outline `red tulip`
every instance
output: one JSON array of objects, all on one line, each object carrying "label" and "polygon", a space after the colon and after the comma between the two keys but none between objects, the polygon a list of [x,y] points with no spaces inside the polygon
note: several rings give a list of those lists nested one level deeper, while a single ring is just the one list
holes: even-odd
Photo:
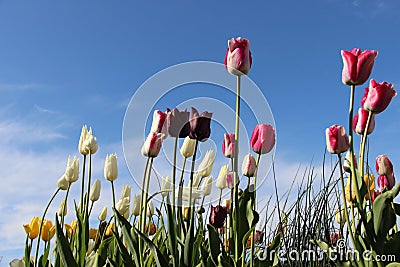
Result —
[{"label": "red tulip", "polygon": [[344,127],[335,124],[330,127],[326,129],[326,143],[328,152],[332,154],[339,154],[348,150],[350,145],[349,146],[349,141]]},{"label": "red tulip", "polygon": [[222,151],[225,157],[230,158],[234,157],[235,139],[235,134],[231,133],[227,133],[229,134],[224,134],[224,140],[222,144]]},{"label": "red tulip", "polygon": [[378,52],[374,50],[366,50],[362,52],[358,49],[355,48],[350,51],[342,50],[341,53],[343,61],[342,82],[347,85],[360,85],[366,82],[370,75],[373,67],[375,58],[378,54]]},{"label": "red tulip", "polygon": [[392,83],[382,82],[378,83],[373,79],[371,79],[368,91],[366,89],[366,96],[364,95],[362,103],[365,110],[370,111],[377,114],[385,110],[391,101],[393,97],[397,94]]},{"label": "red tulip", "polygon": [[224,63],[227,69],[231,74],[239,76],[243,74],[248,74],[252,64],[252,57],[251,55],[249,41],[246,39],[239,37],[235,39],[233,38],[228,41],[228,47],[225,58]]},{"label": "red tulip", "polygon": [[202,142],[207,140],[209,138],[211,131],[210,127],[211,119],[213,113],[208,113],[210,112],[204,111],[200,116],[198,112],[195,108],[192,108],[192,116],[190,120],[190,132],[189,136],[191,139],[195,139]]},{"label": "red tulip", "polygon": [[380,188],[380,192],[381,191],[386,188],[389,190],[393,188],[395,184],[395,178],[393,173],[386,176],[384,175],[380,175],[378,178],[378,187]]},{"label": "red tulip", "polygon": [[[359,108],[358,113],[354,116],[352,125],[353,127],[354,132],[355,132],[360,135],[363,135],[365,130],[369,113],[369,112],[363,109],[364,108]],[[374,129],[375,125],[375,116],[376,115],[372,114],[368,128],[367,133],[367,135],[372,133]]]},{"label": "red tulip", "polygon": [[220,205],[216,205],[218,206],[211,206],[211,213],[209,219],[210,224],[216,228],[221,228],[224,224],[224,222],[227,216],[227,212],[225,208]]},{"label": "red tulip", "polygon": [[168,111],[166,121],[167,119],[167,129],[168,133],[171,137],[175,137],[184,138],[188,136],[190,132],[190,127],[189,120],[190,112],[189,112],[185,109],[181,111],[180,111],[176,108],[175,107],[172,111]]},{"label": "red tulip", "polygon": [[259,124],[257,125],[256,125],[252,133],[252,135],[250,141],[250,145],[252,149],[255,153],[261,154],[265,154],[270,152],[274,146],[275,144],[275,128],[268,124]]},{"label": "red tulip", "polygon": [[153,157],[151,158],[157,157],[161,148],[163,138],[163,134],[151,132],[146,139],[146,140],[142,147],[142,155],[148,157]]},{"label": "red tulip", "polygon": [[393,166],[390,160],[387,155],[379,155],[376,159],[376,171],[377,171],[379,175],[385,175],[387,176],[393,174]]}]

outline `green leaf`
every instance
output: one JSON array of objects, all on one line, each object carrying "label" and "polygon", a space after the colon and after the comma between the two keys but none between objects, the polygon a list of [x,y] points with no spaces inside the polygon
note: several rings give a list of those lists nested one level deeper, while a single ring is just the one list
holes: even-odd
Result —
[{"label": "green leaf", "polygon": [[158,267],[162,267],[169,266],[168,262],[160,251],[148,237],[135,228],[135,230],[139,236],[141,238],[142,238],[149,247],[154,256],[156,263]]},{"label": "green leaf", "polygon": [[211,259],[214,264],[214,265],[218,265],[218,257],[221,253],[221,249],[222,243],[219,237],[219,235],[215,227],[214,227],[210,224],[207,225],[207,226],[209,234],[209,245],[211,257]]},{"label": "green leaf", "polygon": [[74,267],[78,267],[78,265],[75,260],[67,240],[63,232],[57,217],[56,215],[56,231],[57,247],[57,251],[60,257],[61,261],[64,266]]},{"label": "green leaf", "polygon": [[113,233],[115,237],[115,239],[118,245],[120,253],[121,253],[123,262],[125,266],[134,266],[134,264],[130,255],[128,251],[125,247],[122,241],[122,237],[119,237],[117,232],[113,230]]},{"label": "green leaf", "polygon": [[392,205],[393,199],[393,191],[389,190],[390,191],[385,192],[378,196],[376,198],[373,204],[373,214],[374,232],[377,239],[377,247],[381,246],[383,241],[391,228],[395,225],[396,221],[396,215]]},{"label": "green leaf", "polygon": [[48,256],[49,254],[50,246],[47,242],[44,250],[44,251],[42,255],[39,259],[39,260],[38,264],[43,267],[47,267],[48,265]]},{"label": "green leaf", "polygon": [[168,223],[168,241],[169,249],[171,256],[174,260],[175,264],[178,262],[177,251],[177,234],[175,220],[173,212],[172,207],[169,203],[169,194],[167,197],[167,202],[166,207],[167,211]]}]

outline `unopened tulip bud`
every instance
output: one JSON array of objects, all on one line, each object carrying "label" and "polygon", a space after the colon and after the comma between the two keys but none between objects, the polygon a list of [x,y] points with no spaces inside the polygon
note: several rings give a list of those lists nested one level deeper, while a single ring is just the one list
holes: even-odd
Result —
[{"label": "unopened tulip bud", "polygon": [[363,98],[363,108],[368,111],[370,111],[376,114],[380,113],[386,109],[390,103],[392,99],[397,95],[396,91],[394,89],[394,85],[386,82],[382,82],[378,83],[373,79],[371,79],[369,87],[367,93],[366,97]]},{"label": "unopened tulip bud", "polygon": [[141,195],[139,194],[134,194],[133,198],[132,209],[132,214],[135,216],[139,216],[140,212],[140,207]]},{"label": "unopened tulip bud", "polygon": [[183,206],[182,215],[184,221],[190,221],[190,208],[187,206]]},{"label": "unopened tulip bud", "polygon": [[235,188],[234,187],[234,173],[232,172],[228,172],[226,176],[226,184],[229,189]]},{"label": "unopened tulip bud", "polygon": [[113,234],[113,230],[115,225],[114,222],[111,222],[108,226],[105,232],[105,236],[108,237],[112,236]]},{"label": "unopened tulip bud", "polygon": [[231,158],[234,156],[235,150],[234,152],[235,146],[235,134],[231,133],[227,133],[229,134],[224,134],[224,139],[222,145],[222,151],[225,157],[230,158]]},{"label": "unopened tulip bud", "polygon": [[196,140],[194,139],[190,139],[189,137],[185,137],[183,144],[180,150],[181,154],[184,158],[188,158],[193,156],[194,154],[195,147],[196,143]]},{"label": "unopened tulip bud", "polygon": [[212,169],[215,159],[216,155],[214,151],[212,150],[208,150],[205,155],[204,159],[202,161],[199,165],[197,172],[201,177],[208,177],[211,173]]},{"label": "unopened tulip bud", "polygon": [[211,133],[211,129],[210,126],[211,120],[213,113],[210,113],[206,111],[203,112],[199,115],[198,111],[194,108],[192,108],[192,115],[190,119],[190,132],[189,137],[193,139],[195,139],[201,142],[202,142],[206,141],[209,137]]},{"label": "unopened tulip bud", "polygon": [[98,200],[100,196],[101,187],[101,183],[100,180],[96,179],[94,183],[91,188],[89,197],[92,202],[94,202]]},{"label": "unopened tulip bud", "polygon": [[[365,131],[368,118],[369,114],[370,113],[362,108],[359,108],[358,113],[354,116],[352,125],[353,129],[353,131],[360,135],[363,135]],[[375,124],[375,114],[372,114],[370,120],[367,132],[367,135],[371,134],[374,130]]]},{"label": "unopened tulip bud", "polygon": [[153,119],[151,129],[150,131],[153,133],[162,133],[166,136],[167,131],[166,130],[166,126],[165,124],[167,116],[167,113],[163,112],[159,110],[155,110],[153,114]]},{"label": "unopened tulip bud", "polygon": [[328,152],[332,154],[339,154],[345,152],[349,149],[349,141],[344,127],[342,126],[336,125],[332,125],[332,126],[326,129],[326,143]]},{"label": "unopened tulip bud", "polygon": [[276,141],[275,138],[275,131],[274,127],[268,124],[259,124],[257,125],[256,125],[252,133],[252,135],[250,141],[250,145],[253,151],[258,154],[264,154],[268,153],[272,150],[274,146]]},{"label": "unopened tulip bud", "polygon": [[227,216],[227,212],[225,208],[223,206],[219,205],[215,206],[211,206],[211,213],[209,219],[209,223],[216,228],[221,228],[224,224],[224,222]]},{"label": "unopened tulip bud", "polygon": [[160,133],[155,133],[151,132],[146,139],[144,145],[143,143],[142,149],[141,151],[143,156],[148,157],[154,158],[157,157],[161,148],[162,144],[163,137],[164,135]]},{"label": "unopened tulip bud", "polygon": [[366,82],[370,76],[374,63],[375,58],[378,54],[378,52],[374,50],[368,50],[362,51],[359,49],[355,48],[350,51],[342,50],[341,53],[343,61],[342,82],[347,85],[360,85]]},{"label": "unopened tulip bud", "polygon": [[111,155],[107,155],[106,158],[104,166],[104,176],[107,180],[112,182],[113,181],[117,179],[118,175],[117,158],[116,154],[109,154]]},{"label": "unopened tulip bud", "polygon": [[212,186],[213,177],[211,176],[209,176],[202,185],[201,190],[203,195],[206,196],[210,195],[211,194]]},{"label": "unopened tulip bud", "polygon": [[62,190],[67,190],[69,186],[69,182],[66,180],[65,173],[57,182],[57,187]]},{"label": "unopened tulip bud", "polygon": [[51,240],[53,237],[55,233],[55,227],[50,220],[44,220],[43,224],[42,225],[41,239],[46,242]]},{"label": "unopened tulip bud", "polygon": [[216,187],[222,190],[226,188],[227,186],[226,180],[226,176],[228,172],[228,165],[223,165],[220,170],[216,183]]},{"label": "unopened tulip bud", "polygon": [[343,209],[339,210],[337,210],[335,215],[335,219],[338,224],[344,224],[345,220],[346,220],[345,217],[345,210]]},{"label": "unopened tulip bud", "polygon": [[98,218],[100,222],[101,221],[105,221],[107,216],[107,207],[104,207],[100,214]]},{"label": "unopened tulip bud", "polygon": [[253,177],[255,174],[257,168],[255,159],[251,154],[247,154],[244,158],[242,165],[242,174],[247,177]]},{"label": "unopened tulip bud", "polygon": [[151,199],[148,203],[147,214],[146,212],[147,217],[152,217],[154,214],[154,206],[152,201]]},{"label": "unopened tulip bud", "polygon": [[65,175],[64,173],[64,176],[65,178],[70,184],[78,180],[79,174],[79,160],[75,155],[73,159],[72,160],[69,156],[68,159]]},{"label": "unopened tulip bud", "polygon": [[65,204],[65,199],[61,201],[59,209],[57,214],[60,216],[66,216],[67,214],[67,208],[68,210],[67,206],[68,207],[66,203]]},{"label": "unopened tulip bud", "polygon": [[376,159],[376,170],[379,175],[383,175],[387,176],[388,175],[393,174],[393,166],[390,160],[387,155],[379,155]]},{"label": "unopened tulip bud", "polygon": [[243,74],[248,74],[252,64],[252,56],[251,56],[249,40],[239,37],[235,38],[228,40],[228,48],[225,57],[224,63],[227,69],[231,74],[239,76]]},{"label": "unopened tulip bud", "polygon": [[78,148],[79,152],[83,155],[86,155],[90,152],[88,151],[87,151],[85,146],[84,143],[88,134],[88,130],[86,125],[83,125],[81,132],[80,138],[79,141]]},{"label": "unopened tulip bud", "polygon": [[157,230],[157,229],[154,223],[150,222],[150,228],[149,229],[149,224],[147,223],[146,222],[145,228],[145,232],[149,234],[151,236],[155,234]]},{"label": "unopened tulip bud", "polygon": [[[343,168],[346,172],[350,173],[352,172],[351,167],[351,161],[350,152],[349,150],[346,154],[343,164]],[[356,169],[357,169],[357,165],[356,156],[357,155],[353,154],[353,161],[355,168]]]}]

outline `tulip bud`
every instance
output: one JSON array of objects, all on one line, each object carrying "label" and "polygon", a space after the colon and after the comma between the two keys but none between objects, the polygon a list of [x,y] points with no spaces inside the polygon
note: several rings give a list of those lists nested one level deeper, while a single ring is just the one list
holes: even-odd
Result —
[{"label": "tulip bud", "polygon": [[68,210],[67,206],[68,207],[66,203],[65,204],[65,199],[63,199],[60,204],[60,206],[57,214],[60,216],[64,216],[64,218],[67,214],[67,208]]},{"label": "tulip bud", "polygon": [[395,178],[393,174],[393,173],[387,176],[383,175],[380,175],[378,178],[378,186],[381,192],[385,189],[391,190],[394,187],[395,183]]},{"label": "tulip bud", "polygon": [[116,154],[109,154],[111,155],[107,155],[106,158],[104,168],[104,176],[107,180],[111,182],[117,179],[118,175],[117,158]]},{"label": "tulip bud", "polygon": [[64,173],[64,177],[67,182],[72,183],[78,180],[79,172],[79,160],[75,155],[73,159],[72,160],[69,156],[68,159],[65,175]]},{"label": "tulip bud", "polygon": [[252,177],[254,176],[257,169],[255,158],[250,154],[247,154],[244,159],[242,165],[242,174],[247,177]]},{"label": "tulip bud", "polygon": [[146,139],[145,143],[143,144],[142,149],[141,151],[143,156],[150,157],[154,158],[158,156],[160,150],[162,145],[162,140],[164,135],[159,133],[155,133],[151,132]]},{"label": "tulip bud", "polygon": [[337,223],[341,225],[345,223],[346,219],[345,218],[345,210],[343,209],[339,210],[337,210],[335,215],[335,219]]},{"label": "tulip bud", "polygon": [[235,188],[234,187],[234,173],[232,172],[228,172],[226,176],[226,184],[229,189]]},{"label": "tulip bud", "polygon": [[165,179],[162,179],[161,192],[162,190],[161,194],[164,198],[165,197],[168,195],[169,191],[170,190],[172,185],[171,183],[171,179],[168,175]]},{"label": "tulip bud", "polygon": [[226,188],[227,186],[226,180],[226,176],[228,172],[228,165],[223,165],[220,170],[216,183],[216,187],[222,190]]},{"label": "tulip bud", "polygon": [[38,236],[40,227],[40,223],[41,219],[37,217],[33,217],[30,222],[29,224],[24,224],[23,226],[26,233],[29,237],[29,238],[33,240],[34,239]]},{"label": "tulip bud", "polygon": [[121,194],[120,199],[127,197],[130,201],[131,197],[131,186],[127,185],[124,185],[122,189],[122,190]]},{"label": "tulip bud", "polygon": [[90,228],[89,231],[89,239],[94,240],[95,240],[98,233],[98,230],[93,228]]},{"label": "tulip bud", "polygon": [[101,188],[101,184],[100,180],[96,179],[94,183],[91,188],[90,193],[90,200],[93,202],[97,201],[99,199],[100,195]]},{"label": "tulip bud", "polygon": [[145,228],[145,232],[149,234],[151,236],[155,234],[157,230],[155,224],[151,222],[150,223],[150,229],[148,226],[149,224],[147,223],[146,222]]},{"label": "tulip bud", "polygon": [[171,111],[167,112],[167,129],[168,133],[171,137],[175,137],[184,138],[188,136],[190,132],[190,127],[189,120],[190,112],[189,112],[185,109],[181,111],[180,111],[176,108],[175,108]]},{"label": "tulip bud", "polygon": [[274,146],[275,144],[275,128],[268,124],[259,124],[257,125],[256,125],[252,133],[252,135],[250,141],[250,145],[253,151],[258,154],[265,154],[270,152]]},{"label": "tulip bud", "polygon": [[148,218],[149,216],[149,218],[153,216],[154,214],[154,206],[152,200],[150,200],[147,205],[147,212],[146,214]]},{"label": "tulip bud", "polygon": [[[358,113],[354,116],[352,125],[353,129],[353,131],[360,135],[363,135],[365,131],[366,126],[369,114],[370,113],[362,108],[359,108]],[[371,134],[374,130],[375,124],[375,114],[372,114],[369,124],[367,132],[367,135]]]},{"label": "tulip bud", "polygon": [[370,195],[371,196],[371,198],[374,193],[375,183],[374,185],[375,177],[373,174],[365,174],[364,177],[364,181],[367,187],[367,192],[365,196],[365,199],[368,200],[370,199]]},{"label": "tulip bud", "polygon": [[350,51],[342,50],[341,53],[343,61],[342,82],[347,85],[360,85],[366,82],[370,75],[373,67],[375,58],[378,54],[378,52],[374,50],[366,50],[362,52],[358,49],[355,48]]},{"label": "tulip bud", "polygon": [[239,76],[243,74],[248,74],[252,64],[252,57],[251,55],[249,41],[244,38],[239,37],[235,39],[233,38],[228,41],[228,48],[225,57],[224,63],[227,69],[231,74]]},{"label": "tulip bud", "polygon": [[362,103],[365,110],[370,111],[376,114],[380,113],[386,109],[390,103],[392,99],[397,95],[396,91],[394,89],[394,85],[386,82],[382,82],[378,83],[373,79],[371,79],[368,91],[366,89],[366,96],[364,95]]},{"label": "tulip bud", "polygon": [[105,221],[107,216],[107,207],[104,207],[100,214],[98,218],[100,222],[101,221]]},{"label": "tulip bud", "polygon": [[190,221],[190,210],[189,206],[183,206],[182,215],[184,221]]},{"label": "tulip bud", "polygon": [[[351,164],[350,151],[347,151],[344,161],[343,166],[343,168],[346,172],[350,173],[352,172],[351,168]],[[357,155],[353,154],[353,160],[355,168],[356,169],[357,169],[357,165],[356,156]]]},{"label": "tulip bud", "polygon": [[195,139],[202,142],[206,141],[209,137],[211,132],[210,124],[211,122],[211,118],[213,114],[206,111],[205,111],[199,115],[198,111],[194,108],[192,108],[192,115],[190,121],[190,132],[189,136],[191,139]]},{"label": "tulip bud", "polygon": [[194,139],[190,139],[189,137],[185,137],[183,144],[180,150],[181,154],[184,158],[188,158],[193,156],[194,154],[195,147],[196,143],[196,140]]},{"label": "tulip bud", "polygon": [[339,154],[348,150],[350,145],[349,146],[349,141],[344,127],[335,124],[330,127],[326,129],[326,138],[327,150],[332,154]]},{"label": "tulip bud", "polygon": [[165,113],[159,110],[155,110],[153,114],[153,119],[151,129],[150,131],[153,133],[163,133],[166,137],[167,130],[166,132],[166,127],[165,122],[167,117],[167,113]]},{"label": "tulip bud", "polygon": [[221,204],[222,207],[224,207],[228,214],[229,213],[231,212],[231,205],[232,203],[231,199],[227,198],[229,199],[224,199]]},{"label": "tulip bud", "polygon": [[65,173],[57,182],[57,187],[62,190],[67,190],[69,186],[69,182],[66,180]]},{"label": "tulip bud", "polygon": [[21,259],[13,259],[10,263],[10,267],[25,267],[25,262],[23,258]]},{"label": "tulip bud", "polygon": [[208,150],[205,155],[204,159],[202,161],[199,165],[197,172],[202,178],[209,176],[211,173],[212,169],[215,159],[216,155],[214,151],[212,150]]},{"label": "tulip bud", "polygon": [[[350,180],[349,180],[346,185],[345,190],[345,195],[347,202],[352,203],[350,202],[355,202],[356,198],[356,186],[354,182],[350,182]],[[350,188],[350,183],[351,185],[351,191]]]},{"label": "tulip bud", "polygon": [[216,228],[221,228],[224,224],[224,222],[227,216],[227,212],[224,207],[220,206],[222,205],[219,205],[215,206],[211,206],[211,213],[209,219],[209,223]]},{"label": "tulip bud", "polygon": [[141,195],[139,194],[134,194],[133,198],[132,209],[132,214],[135,216],[139,216],[140,212],[140,207]]},{"label": "tulip bud", "polygon": [[112,236],[113,234],[113,230],[115,225],[114,222],[111,222],[108,226],[105,232],[105,236],[108,237]]},{"label": "tulip bud", "polygon": [[78,145],[78,149],[81,154],[84,155],[86,155],[90,152],[88,151],[87,151],[85,146],[84,143],[88,134],[88,130],[86,125],[83,125],[82,128],[80,137]]},{"label": "tulip bud", "polygon": [[84,144],[84,149],[89,153],[94,154],[97,152],[98,148],[97,138],[92,134],[92,130],[90,127],[90,129],[83,144]]},{"label": "tulip bud", "polygon": [[202,185],[201,190],[203,195],[206,196],[207,196],[211,194],[212,186],[213,177],[211,176],[210,175]]},{"label": "tulip bud", "polygon": [[235,144],[235,134],[231,133],[227,133],[229,134],[224,134],[224,139],[222,145],[222,151],[225,157],[230,158],[234,157],[235,151],[234,152]]},{"label": "tulip bud", "polygon": [[55,226],[53,226],[51,221],[49,220],[44,220],[42,226],[41,239],[46,242],[51,240],[53,237],[55,233]]},{"label": "tulip bud", "polygon": [[387,176],[388,175],[393,174],[393,166],[390,160],[387,155],[379,155],[376,159],[376,170],[379,175],[383,175]]},{"label": "tulip bud", "polygon": [[130,201],[129,197],[123,197],[125,198],[121,198],[116,204],[116,205],[115,209],[120,213],[123,217],[128,209],[129,210],[130,205]]}]

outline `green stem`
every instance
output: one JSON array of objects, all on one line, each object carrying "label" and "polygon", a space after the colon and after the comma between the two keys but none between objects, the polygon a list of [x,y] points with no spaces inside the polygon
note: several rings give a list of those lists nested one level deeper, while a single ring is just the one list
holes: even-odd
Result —
[{"label": "green stem", "polygon": [[193,220],[194,216],[194,208],[192,208],[192,192],[194,173],[195,163],[197,151],[198,145],[198,140],[196,140],[194,153],[193,155],[192,162],[190,179],[189,184],[189,204],[189,208],[191,212],[190,219],[191,220]]},{"label": "green stem", "polygon": [[69,183],[66,194],[64,201],[63,214],[62,212],[61,221],[61,227],[62,231],[64,227],[64,221],[65,217],[64,215],[66,212],[67,205],[67,201],[71,185],[70,183]]},{"label": "green stem", "polygon": [[146,221],[147,213],[148,195],[149,185],[151,172],[152,168],[153,160],[155,158],[150,158],[149,168],[148,171],[146,181],[145,189],[144,193],[144,197],[143,200],[144,200],[143,204],[144,206],[143,205],[144,212],[143,210],[142,225],[143,233],[144,233]]},{"label": "green stem", "polygon": [[[360,158],[359,171],[362,178],[364,175],[364,163],[365,149],[367,137],[367,134],[370,123],[372,116],[373,112],[369,111],[366,126],[363,134],[361,143],[360,148]],[[369,191],[369,188],[368,189]]]},{"label": "green stem", "polygon": [[89,197],[91,185],[91,172],[92,158],[92,154],[93,153],[89,152],[89,161],[88,178],[88,188],[86,197],[85,212],[85,222],[88,223],[89,219]]},{"label": "green stem", "polygon": [[83,198],[84,194],[84,187],[85,171],[86,159],[86,155],[84,155],[83,158],[83,167],[82,176],[82,180],[81,185],[82,183],[81,192],[81,197],[80,208],[80,212],[83,213],[83,208],[84,196]]},{"label": "green stem", "polygon": [[[253,267],[254,255],[254,244],[255,228],[252,232],[251,244],[250,261],[250,267]],[[254,176],[254,201],[252,207],[254,211],[256,208],[257,203],[256,198],[256,193],[257,175],[257,171],[255,173]],[[259,163],[261,157],[261,153],[257,155],[256,166],[256,170],[259,170],[258,169]]]},{"label": "green stem", "polygon": [[[143,209],[143,205],[144,199],[143,201],[144,196],[145,184],[147,171],[150,159],[149,156],[146,161],[146,164],[144,170],[142,181],[141,191],[142,191],[141,195],[140,204],[140,210],[138,222],[138,227],[143,234],[144,230],[142,227],[142,223],[143,215],[142,213]],[[139,247],[139,251],[140,261],[141,265],[144,265],[143,258],[143,240],[140,238],[139,237],[138,243]]]},{"label": "green stem", "polygon": [[175,213],[176,215],[175,208],[175,198],[176,198],[175,194],[176,188],[175,189],[176,171],[176,167],[177,153],[178,141],[178,137],[175,138],[174,149],[173,163],[172,176],[172,204],[173,218],[175,218]]},{"label": "green stem", "polygon": [[40,245],[40,241],[42,230],[43,223],[45,219],[45,216],[50,206],[50,205],[60,190],[60,188],[58,188],[51,198],[47,205],[45,209],[41,220],[40,225],[39,231],[37,244],[35,256],[35,262],[34,266],[37,266],[37,261],[39,250]]}]

